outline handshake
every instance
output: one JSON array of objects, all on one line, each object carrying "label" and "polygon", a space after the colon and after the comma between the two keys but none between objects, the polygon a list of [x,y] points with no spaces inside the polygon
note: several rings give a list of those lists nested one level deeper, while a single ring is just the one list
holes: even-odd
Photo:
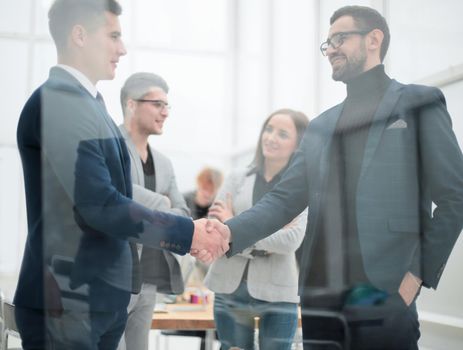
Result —
[{"label": "handshake", "polygon": [[207,264],[211,263],[225,254],[229,249],[231,233],[228,227],[215,219],[200,219],[194,221],[194,230],[190,254],[202,262]]}]

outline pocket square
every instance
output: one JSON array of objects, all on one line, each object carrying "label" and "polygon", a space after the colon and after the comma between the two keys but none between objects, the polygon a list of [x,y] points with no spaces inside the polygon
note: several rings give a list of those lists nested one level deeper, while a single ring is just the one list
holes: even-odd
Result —
[{"label": "pocket square", "polygon": [[404,120],[400,119],[398,119],[398,120],[388,126],[387,129],[400,129],[407,128],[407,124]]}]

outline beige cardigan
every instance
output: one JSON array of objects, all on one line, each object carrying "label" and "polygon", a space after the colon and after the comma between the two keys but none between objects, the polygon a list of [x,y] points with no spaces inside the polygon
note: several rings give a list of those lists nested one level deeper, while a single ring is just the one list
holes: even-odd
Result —
[{"label": "beige cardigan", "polygon": [[[247,262],[249,261],[247,284],[250,295],[257,299],[272,302],[299,302],[298,291],[298,270],[295,256],[295,252],[303,240],[307,222],[307,208],[299,215],[284,227],[268,237],[259,241],[253,246],[246,249],[241,253],[229,258],[223,257],[212,264],[205,279],[206,286],[214,292],[230,294],[238,288]],[[235,216],[252,207],[252,197],[255,178],[255,174],[247,175],[249,168],[232,174],[227,178],[219,192],[216,198],[225,201],[226,193],[231,193]],[[254,257],[250,255],[251,249],[267,250],[270,254],[264,257]]]}]

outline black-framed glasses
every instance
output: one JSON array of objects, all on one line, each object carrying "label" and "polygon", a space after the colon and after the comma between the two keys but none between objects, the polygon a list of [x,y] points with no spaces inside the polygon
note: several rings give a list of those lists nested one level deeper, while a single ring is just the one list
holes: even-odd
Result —
[{"label": "black-framed glasses", "polygon": [[142,99],[137,99],[134,101],[141,102],[150,103],[157,108],[161,110],[168,109],[166,110],[170,110],[171,109],[171,105],[170,105],[166,102],[162,100],[158,100]]},{"label": "black-framed glasses", "polygon": [[343,45],[344,42],[347,37],[351,35],[361,35],[363,36],[369,33],[371,30],[367,31],[353,31],[339,32],[335,34],[320,45],[320,50],[323,56],[327,55],[327,51],[330,45],[333,49],[336,49]]}]

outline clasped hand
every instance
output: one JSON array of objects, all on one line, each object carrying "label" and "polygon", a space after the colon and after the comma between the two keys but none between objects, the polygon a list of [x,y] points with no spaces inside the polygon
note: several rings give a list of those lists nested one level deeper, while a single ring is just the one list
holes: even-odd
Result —
[{"label": "clasped hand", "polygon": [[194,221],[194,231],[190,254],[202,262],[208,264],[224,255],[229,249],[229,245],[231,233],[228,227],[215,219],[200,219]]}]

